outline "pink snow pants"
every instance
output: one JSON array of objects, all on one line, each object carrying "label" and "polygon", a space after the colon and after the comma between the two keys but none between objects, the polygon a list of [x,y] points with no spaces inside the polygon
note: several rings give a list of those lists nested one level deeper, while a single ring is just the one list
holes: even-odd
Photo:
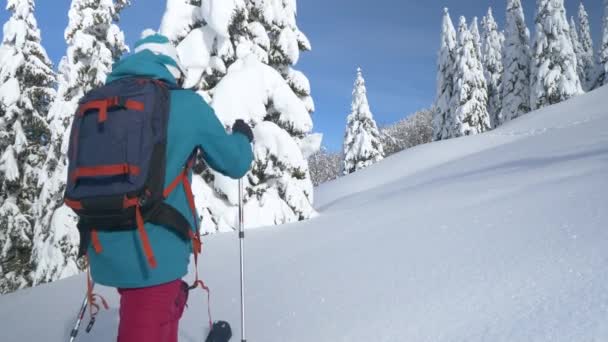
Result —
[{"label": "pink snow pants", "polygon": [[179,321],[186,305],[188,294],[187,287],[183,288],[185,284],[179,279],[172,282],[156,286],[131,289],[118,289],[120,296],[120,320],[118,332],[118,342],[177,342]]}]

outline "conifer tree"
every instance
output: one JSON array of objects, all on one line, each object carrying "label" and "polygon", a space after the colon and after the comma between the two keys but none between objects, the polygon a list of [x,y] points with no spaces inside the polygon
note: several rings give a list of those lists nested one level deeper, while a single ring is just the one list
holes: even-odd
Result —
[{"label": "conifer tree", "polygon": [[69,23],[65,31],[65,37],[68,48],[66,56],[62,60],[59,67],[57,98],[50,107],[48,116],[51,132],[50,149],[42,170],[39,181],[42,188],[36,205],[37,221],[34,230],[35,241],[32,263],[36,267],[33,276],[34,283],[48,282],[77,273],[79,266],[76,260],[79,240],[74,212],[62,203],[67,169],[67,151],[71,121],[79,99],[88,91],[103,84],[114,62],[128,49],[124,41],[124,34],[117,25],[120,11],[129,4],[129,0],[72,0],[69,12]]},{"label": "conifer tree", "polygon": [[588,91],[592,90],[597,80],[597,67],[594,54],[593,41],[591,35],[591,31],[587,12],[582,2],[579,4],[578,19],[579,26],[578,31],[578,36],[580,40],[580,46],[581,50],[578,56],[578,62],[583,90]]},{"label": "conifer tree", "polygon": [[498,26],[493,16],[491,7],[489,8],[487,16],[483,18],[482,61],[484,68],[484,73],[488,88],[488,112],[490,116],[490,123],[492,128],[498,127],[503,120],[501,117],[502,109],[502,86],[504,69],[502,60],[503,40],[501,34],[498,30]]},{"label": "conifer tree", "polygon": [[532,61],[531,104],[533,110],[564,101],[583,92],[577,71],[577,60],[570,36],[570,29],[566,16],[563,0],[537,0],[536,30]]},{"label": "conifer tree", "polygon": [[474,17],[470,27],[469,30],[471,35],[472,35],[474,47],[477,55],[477,59],[483,62],[482,46],[482,42],[481,35],[479,30],[478,17]]},{"label": "conifer tree", "polygon": [[456,55],[456,33],[447,8],[445,8],[443,17],[441,37],[441,46],[438,54],[437,69],[437,87],[435,104],[433,112],[432,127],[433,125],[433,140],[437,140],[448,139],[448,133],[446,123],[451,116],[451,101],[453,94],[454,76]]},{"label": "conifer tree", "polygon": [[13,14],[4,26],[4,35],[0,49],[0,294],[30,285],[32,281],[30,275],[31,269],[30,260],[33,246],[35,221],[33,207],[39,193],[38,172],[44,162],[49,146],[50,133],[45,117],[50,103],[55,97],[55,77],[50,60],[41,44],[41,37],[34,14],[35,5],[33,0],[8,0],[7,10]]},{"label": "conifer tree", "polygon": [[503,59],[504,73],[503,80],[502,122],[511,120],[529,112],[530,110],[530,45],[529,47],[530,34],[525,21],[521,0],[508,0],[507,5],[505,36]]},{"label": "conifer tree", "polygon": [[596,83],[596,87],[608,84],[608,0],[604,0],[604,13],[602,21],[602,39],[601,44],[598,55],[599,73],[598,80]]},{"label": "conifer tree", "polygon": [[577,65],[577,72],[579,79],[581,82],[581,86],[583,85],[583,81],[586,77],[584,68],[581,62],[583,53],[583,49],[578,33],[578,29],[575,22],[574,17],[571,17],[569,23],[570,31],[569,31],[573,49],[576,57]]},{"label": "conifer tree", "polygon": [[[176,42],[180,57],[188,72],[186,85],[196,87],[201,95],[210,103],[225,126],[229,129],[235,119],[242,118],[254,127],[255,140],[254,145],[255,161],[246,181],[245,212],[249,217],[247,226],[271,225],[297,221],[314,216],[312,183],[306,159],[320,148],[321,136],[312,132],[312,112],[314,108],[309,81],[303,73],[294,69],[301,53],[311,49],[309,41],[299,29],[296,20],[296,1],[272,0],[265,1],[251,0],[236,1],[210,0],[197,3],[186,0],[172,0],[167,3],[167,8],[160,31]],[[238,204],[235,183],[203,166],[199,159],[197,195],[201,199],[199,207],[203,218],[202,228],[206,231],[229,230],[237,227],[235,219]],[[247,99],[235,104],[234,96],[235,91],[248,93]]]},{"label": "conifer tree", "polygon": [[452,106],[454,111],[448,124],[449,138],[478,134],[486,131],[490,129],[490,121],[487,109],[487,86],[483,72],[482,64],[477,57],[473,36],[467,27],[465,17],[460,17],[456,68],[454,79],[454,95],[452,98]]},{"label": "conifer tree", "polygon": [[349,174],[361,169],[369,166],[383,159],[384,153],[380,133],[369,107],[366,92],[365,81],[360,68],[358,68],[352,96],[351,112],[347,119],[347,124],[343,147],[343,174]]}]

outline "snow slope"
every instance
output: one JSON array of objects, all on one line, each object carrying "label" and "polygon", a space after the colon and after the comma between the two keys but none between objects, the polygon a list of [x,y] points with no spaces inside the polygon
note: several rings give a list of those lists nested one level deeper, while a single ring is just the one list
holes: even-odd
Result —
[{"label": "snow slope", "polygon": [[[320,216],[312,221],[286,226],[251,230],[246,239],[248,340],[254,342],[301,341],[608,341],[608,204],[608,86],[593,92],[519,118],[489,133],[420,146],[388,158],[380,163],[317,189],[316,197]],[[2,341],[65,341],[84,291],[84,278],[80,276],[0,297],[0,331]],[[212,307],[216,318],[232,321],[236,341],[239,337],[238,244],[236,234],[220,234],[206,238],[206,249],[201,268],[212,291]],[[202,341],[205,332],[206,310],[202,292],[193,294],[180,331],[180,341]],[[100,315],[92,335],[81,335],[80,341],[111,341],[116,337],[118,297],[113,289],[102,290],[113,307]]]}]

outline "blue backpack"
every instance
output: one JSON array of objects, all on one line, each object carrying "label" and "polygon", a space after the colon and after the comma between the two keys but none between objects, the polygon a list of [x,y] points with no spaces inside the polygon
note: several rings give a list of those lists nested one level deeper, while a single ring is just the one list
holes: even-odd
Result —
[{"label": "blue backpack", "polygon": [[92,91],[81,99],[73,121],[68,152],[69,166],[64,202],[75,211],[79,219],[80,247],[79,256],[85,255],[91,243],[97,253],[102,251],[96,231],[138,230],[144,252],[150,266],[155,268],[156,262],[144,226],[145,222],[157,224],[172,230],[185,239],[193,241],[194,253],[200,251],[200,242],[197,229],[193,231],[187,219],[177,210],[164,201],[176,186],[183,184],[196,225],[197,217],[190,185],[187,177],[193,158],[184,166],[183,172],[168,186],[164,185],[166,160],[167,131],[170,108],[170,86],[158,80],[137,78],[128,78],[115,81]]}]

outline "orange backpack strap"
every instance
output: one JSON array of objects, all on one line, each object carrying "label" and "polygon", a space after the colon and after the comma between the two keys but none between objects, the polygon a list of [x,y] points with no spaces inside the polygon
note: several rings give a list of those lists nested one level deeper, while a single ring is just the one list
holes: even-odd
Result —
[{"label": "orange backpack strap", "polygon": [[144,223],[143,218],[141,214],[141,209],[138,204],[135,209],[136,211],[136,216],[137,228],[145,255],[149,265],[153,268],[157,268],[157,262],[154,255]]},{"label": "orange backpack strap", "polygon": [[195,159],[194,158],[195,154],[188,160],[188,161],[182,170],[171,183],[167,186],[163,192],[163,196],[165,199],[181,184],[187,199],[188,205],[191,211],[194,221],[195,226],[193,230],[198,234],[198,216],[195,204],[194,197],[189,179],[188,179],[190,171],[194,164]]},{"label": "orange backpack strap", "polygon": [[174,189],[181,183],[189,205],[193,218],[195,226],[194,229],[190,229],[189,233],[192,244],[192,249],[194,257],[195,269],[195,280],[188,290],[192,290],[200,286],[207,294],[209,327],[211,330],[213,325],[212,321],[210,299],[210,289],[199,276],[198,265],[199,256],[202,252],[203,245],[200,236],[198,218],[194,197],[190,181],[188,180],[189,173],[194,164],[194,154],[189,160],[181,172],[171,183],[165,190],[163,195],[166,199]]},{"label": "orange backpack strap", "polygon": [[99,254],[103,251],[103,249],[100,242],[97,229],[93,228],[91,230],[91,242],[96,253]]},{"label": "orange backpack strap", "polygon": [[145,223],[144,219],[142,215],[140,203],[136,198],[132,199],[125,198],[123,202],[123,207],[125,208],[134,207],[137,229],[145,256],[151,268],[156,268],[157,264],[147,232],[145,228]]}]

